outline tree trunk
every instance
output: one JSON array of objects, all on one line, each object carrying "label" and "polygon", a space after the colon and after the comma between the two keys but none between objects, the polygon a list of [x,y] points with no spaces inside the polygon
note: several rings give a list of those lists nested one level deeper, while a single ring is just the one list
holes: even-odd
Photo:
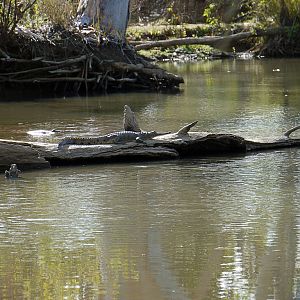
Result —
[{"label": "tree trunk", "polygon": [[82,26],[87,25],[99,26],[100,28],[105,34],[118,40],[124,40],[129,17],[129,10],[130,0],[80,0],[77,11],[78,24]]},{"label": "tree trunk", "polygon": [[278,28],[270,28],[265,30],[261,30],[242,32],[229,35],[221,36],[205,36],[197,38],[192,37],[172,39],[164,40],[152,41],[140,42],[135,46],[135,50],[148,50],[157,47],[167,48],[169,47],[185,45],[194,45],[198,44],[207,45],[227,51],[231,49],[232,45],[233,45],[243,39],[262,36],[275,36],[285,31],[285,27],[280,27]]}]

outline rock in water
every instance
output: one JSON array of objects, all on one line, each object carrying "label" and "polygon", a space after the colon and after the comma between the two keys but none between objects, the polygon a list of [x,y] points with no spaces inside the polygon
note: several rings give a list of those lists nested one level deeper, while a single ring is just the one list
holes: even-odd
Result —
[{"label": "rock in water", "polygon": [[14,179],[19,177],[19,173],[21,173],[21,172],[18,168],[16,164],[11,164],[10,169],[5,171],[5,177],[9,179]]}]

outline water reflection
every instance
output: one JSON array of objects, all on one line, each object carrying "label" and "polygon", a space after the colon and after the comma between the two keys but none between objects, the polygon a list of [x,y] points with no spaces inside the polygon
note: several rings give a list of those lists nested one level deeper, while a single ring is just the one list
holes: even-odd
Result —
[{"label": "water reflection", "polygon": [[[298,148],[237,157],[211,157],[170,162],[101,165],[61,168],[35,172],[25,172],[22,179],[11,181],[0,178],[0,299],[146,299],[292,299],[300,296],[299,281],[299,235],[300,164]],[[281,72],[272,72],[274,64],[283,71],[280,61],[270,61],[268,66],[257,62],[213,62],[203,65],[179,66],[179,70],[188,78],[186,89],[178,95],[148,94],[142,94],[114,95],[106,98],[76,99],[72,102],[58,99],[43,103],[0,104],[1,137],[28,138],[26,130],[59,127],[72,133],[93,134],[122,126],[120,107],[132,100],[143,128],[169,130],[199,118],[198,130],[229,131],[256,137],[280,135],[282,128],[287,128],[299,119],[299,105],[294,98],[300,91],[293,78],[289,83],[289,102],[283,102],[278,89],[271,90],[270,82],[280,80]],[[228,71],[229,78],[217,78],[220,70]],[[62,133],[45,139],[57,140]],[[256,86],[255,81],[267,83]],[[255,87],[264,92],[253,91]],[[246,96],[240,99],[242,91]]]}]

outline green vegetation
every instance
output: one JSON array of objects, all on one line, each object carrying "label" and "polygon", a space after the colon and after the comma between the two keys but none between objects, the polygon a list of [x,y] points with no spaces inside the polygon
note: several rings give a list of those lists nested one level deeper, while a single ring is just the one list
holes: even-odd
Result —
[{"label": "green vegetation", "polygon": [[[264,39],[256,40],[256,45],[251,40],[252,49],[262,49],[267,55],[300,55],[300,0],[235,0],[230,2],[223,0],[185,0],[181,1],[169,0],[131,0],[131,22],[128,32],[128,41],[153,40],[188,37],[199,37],[207,35],[219,35],[237,32],[249,28],[264,28],[286,26],[286,31],[279,36]],[[5,50],[10,41],[16,39],[15,34],[17,27],[20,26],[38,31],[42,28],[49,31],[51,27],[69,29],[73,27],[78,1],[70,0],[0,0],[0,31],[1,49]],[[167,51],[174,52],[175,48]]]},{"label": "green vegetation", "polygon": [[300,4],[299,0],[235,0],[231,1],[221,0],[184,0],[180,1],[170,0],[132,0],[132,15],[133,20],[147,22],[162,22],[170,24],[195,23],[201,23],[216,24],[220,22],[230,23],[237,22],[243,22],[251,20],[262,22],[269,24],[286,25],[299,24],[300,8]]},{"label": "green vegetation", "polygon": [[[240,50],[253,50],[260,54],[270,56],[300,56],[300,0],[235,0],[230,2],[223,0],[187,0],[179,1],[169,0],[165,1],[133,0],[133,19],[146,24],[151,23],[152,29],[149,31],[149,25],[133,31],[129,30],[129,38],[135,40],[151,40],[162,39],[177,37],[200,37],[206,35],[220,35],[247,30],[254,30],[281,27],[286,28],[281,33],[270,37],[255,39],[244,42]],[[193,22],[193,26],[185,24]],[[170,52],[174,51],[174,48],[167,51]],[[162,24],[166,26],[162,30]],[[202,25],[198,25],[199,21]],[[161,56],[165,56],[163,52]]]},{"label": "green vegetation", "polygon": [[51,24],[52,25],[58,25],[64,27],[69,27],[74,19],[76,8],[72,0],[26,0],[22,1],[12,0],[0,0],[0,38],[2,46],[14,37],[17,26],[23,26],[32,29],[36,29],[42,26]]},{"label": "green vegetation", "polygon": [[0,3],[0,38],[3,43],[6,39],[13,34],[15,29],[18,24],[22,23],[23,20],[28,11],[34,6],[37,1],[37,0],[28,1],[20,2],[22,1],[6,0],[2,0]]}]

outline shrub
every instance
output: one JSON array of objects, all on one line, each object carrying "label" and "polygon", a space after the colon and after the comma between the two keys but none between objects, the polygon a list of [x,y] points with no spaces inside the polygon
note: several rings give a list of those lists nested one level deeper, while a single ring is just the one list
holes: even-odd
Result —
[{"label": "shrub", "polygon": [[255,10],[258,20],[264,23],[269,23],[271,22],[278,25],[287,26],[292,26],[300,22],[300,0],[255,0]]},{"label": "shrub", "polygon": [[52,23],[54,25],[58,25],[65,28],[69,27],[73,22],[76,12],[77,4],[73,2],[77,2],[78,1],[64,0],[42,0],[38,6],[38,10],[44,14],[46,19]]},{"label": "shrub", "polygon": [[0,3],[0,38],[3,44],[5,43],[9,37],[13,34],[16,27],[21,21],[24,17],[28,10],[33,7],[37,0],[26,0],[22,1],[12,0],[1,0]]}]

